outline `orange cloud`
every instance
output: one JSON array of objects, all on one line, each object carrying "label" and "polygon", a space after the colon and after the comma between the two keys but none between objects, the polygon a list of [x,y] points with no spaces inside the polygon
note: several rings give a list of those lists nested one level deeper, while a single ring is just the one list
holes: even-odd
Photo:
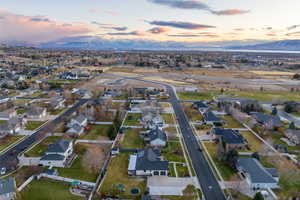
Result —
[{"label": "orange cloud", "polygon": [[82,34],[87,34],[94,31],[93,28],[84,23],[74,23],[72,24],[53,21],[45,17],[41,16],[30,16],[18,15],[10,12],[6,10],[0,9],[0,41],[16,41],[39,42],[45,42],[65,37],[81,35]]}]

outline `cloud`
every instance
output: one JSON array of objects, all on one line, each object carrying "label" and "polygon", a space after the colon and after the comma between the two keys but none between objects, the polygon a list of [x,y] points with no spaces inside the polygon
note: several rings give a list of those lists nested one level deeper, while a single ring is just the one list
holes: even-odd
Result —
[{"label": "cloud", "polygon": [[250,10],[233,9],[219,10],[220,11],[212,9],[209,5],[198,0],[148,0],[148,1],[153,3],[167,6],[172,8],[185,9],[204,10],[216,15],[237,15],[244,14],[250,12]]},{"label": "cloud", "polygon": [[236,15],[245,14],[250,12],[250,10],[246,10],[234,9],[228,9],[226,10],[215,11],[211,11],[213,14],[218,15]]},{"label": "cloud", "polygon": [[185,29],[192,29],[196,30],[199,29],[216,28],[215,26],[199,24],[198,23],[194,23],[178,21],[147,21],[149,24],[159,26],[163,26],[176,28]]},{"label": "cloud", "polygon": [[194,37],[214,37],[212,38],[220,37],[216,34],[211,32],[207,32],[195,33],[186,32],[186,33],[170,34],[167,36],[172,37],[183,37],[187,38]]},{"label": "cloud", "polygon": [[287,36],[300,36],[300,31],[296,31],[298,32],[293,32],[285,34]]},{"label": "cloud", "polygon": [[112,24],[105,24],[94,21],[92,21],[91,24],[97,25],[99,27],[105,29],[109,29],[119,31],[126,31],[128,28],[125,26],[119,26]]},{"label": "cloud", "polygon": [[153,28],[148,30],[147,32],[149,32],[153,34],[161,34],[169,31],[169,29],[164,27],[155,27]]},{"label": "cloud", "polygon": [[69,24],[53,21],[45,17],[37,16],[27,16],[15,14],[4,9],[0,9],[0,41],[15,41],[38,42],[45,42],[58,39],[60,38],[74,36],[83,34],[87,34],[93,31],[93,29],[87,25],[83,23]]},{"label": "cloud", "polygon": [[144,32],[138,31],[133,31],[131,32],[114,32],[108,33],[105,35],[114,36],[144,36],[145,34]]},{"label": "cloud", "polygon": [[299,25],[295,25],[287,27],[287,30],[292,30],[297,28],[300,27],[300,23]]}]

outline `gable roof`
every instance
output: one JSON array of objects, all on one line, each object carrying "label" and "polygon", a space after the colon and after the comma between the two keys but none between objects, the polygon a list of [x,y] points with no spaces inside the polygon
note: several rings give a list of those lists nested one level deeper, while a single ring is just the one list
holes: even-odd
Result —
[{"label": "gable roof", "polygon": [[67,131],[67,133],[75,133],[73,132],[80,133],[83,129],[83,127],[78,124],[75,124],[71,126]]},{"label": "gable roof", "polygon": [[138,170],[168,170],[168,161],[161,161],[159,157],[160,156],[160,152],[158,150],[148,149],[143,149],[145,150],[140,150],[136,155],[136,162],[135,169]]},{"label": "gable roof", "polygon": [[45,161],[46,160],[50,160],[61,161],[65,159],[65,156],[58,154],[44,154],[46,155],[42,156],[40,160]]},{"label": "gable roof", "polygon": [[280,119],[277,115],[273,115],[265,114],[258,112],[252,112],[251,115],[258,121],[256,122],[263,123],[267,123],[271,121],[271,120],[273,121],[275,126],[282,126],[283,124]]},{"label": "gable roof", "polygon": [[68,149],[71,142],[70,140],[66,140],[60,139],[59,141],[58,139],[55,143],[51,144],[48,145],[48,148],[46,152],[49,153],[62,153],[66,152],[67,148]]},{"label": "gable roof", "polygon": [[237,165],[239,167],[249,175],[252,183],[277,183],[277,182],[273,177],[271,173],[265,168],[264,168],[258,160],[254,158],[239,158]]},{"label": "gable roof", "polygon": [[150,139],[150,141],[152,141],[156,139],[160,139],[164,141],[168,140],[167,139],[166,133],[157,127],[154,129],[150,130],[148,134]]},{"label": "gable roof", "polygon": [[198,102],[195,102],[192,104],[198,108],[208,108],[208,104],[207,106],[206,102],[200,101],[196,101]]},{"label": "gable roof", "polygon": [[205,120],[208,121],[218,122],[222,122],[222,120],[218,117],[211,111],[208,111],[204,113]]},{"label": "gable roof", "polygon": [[223,141],[228,144],[243,144],[245,143],[245,139],[244,138],[240,133],[238,130],[229,129],[217,128],[213,128],[213,133],[216,135],[221,136]]},{"label": "gable roof", "polygon": [[11,177],[3,179],[0,179],[0,195],[9,194],[7,193],[15,192],[15,187],[16,187],[15,183],[15,179]]},{"label": "gable roof", "polygon": [[73,120],[75,120],[79,123],[81,124],[82,123],[86,120],[88,119],[83,115],[79,115]]}]

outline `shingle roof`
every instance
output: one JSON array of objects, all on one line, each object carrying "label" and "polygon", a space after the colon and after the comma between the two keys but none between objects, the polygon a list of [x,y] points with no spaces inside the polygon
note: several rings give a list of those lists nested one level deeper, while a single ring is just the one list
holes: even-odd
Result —
[{"label": "shingle roof", "polygon": [[48,145],[47,153],[54,153],[59,152],[57,153],[62,153],[66,152],[66,151],[68,148],[71,142],[70,140],[66,140],[60,139],[62,140],[57,140],[55,143]]},{"label": "shingle roof", "polygon": [[8,193],[15,192],[15,179],[11,177],[3,179],[0,179],[0,195],[6,194]]},{"label": "shingle roof", "polygon": [[211,111],[208,111],[204,113],[205,119],[206,121],[221,122],[222,120],[218,117]]},{"label": "shingle roof", "polygon": [[271,121],[269,120],[273,120],[275,126],[282,126],[283,124],[278,116],[273,115],[265,114],[259,112],[255,112],[250,114],[260,123],[267,123]]},{"label": "shingle roof", "polygon": [[28,115],[32,116],[36,116],[42,114],[46,109],[47,108],[43,108],[36,106],[31,106],[27,112],[25,113]]},{"label": "shingle roof", "polygon": [[254,158],[239,158],[237,165],[245,171],[250,177],[252,183],[277,183],[277,182],[272,176],[266,168],[264,168],[258,160]]},{"label": "shingle roof", "polygon": [[206,102],[201,101],[198,101],[193,103],[197,108],[208,108],[208,104],[207,106]]},{"label": "shingle roof", "polygon": [[168,170],[168,161],[161,161],[159,157],[159,152],[155,150],[151,149],[143,149],[145,150],[140,150],[137,154],[136,166],[136,170]]},{"label": "shingle roof", "polygon": [[228,129],[218,128],[214,128],[213,131],[214,134],[222,137],[222,139],[225,143],[230,144],[241,144],[245,143],[245,141],[244,137],[240,134],[238,130]]},{"label": "shingle roof", "polygon": [[151,141],[156,139],[160,139],[164,141],[168,140],[167,139],[166,133],[157,127],[154,129],[150,130],[150,132],[148,134]]},{"label": "shingle roof", "polygon": [[65,156],[58,154],[47,154],[43,156],[42,156],[40,160],[53,160],[60,161],[65,159]]}]

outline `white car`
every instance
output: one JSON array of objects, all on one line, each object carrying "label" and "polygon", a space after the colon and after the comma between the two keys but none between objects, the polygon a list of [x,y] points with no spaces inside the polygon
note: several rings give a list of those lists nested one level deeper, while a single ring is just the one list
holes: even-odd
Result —
[{"label": "white car", "polygon": [[6,173],[6,168],[4,167],[2,168],[1,169],[0,174],[3,175],[7,174]]}]

